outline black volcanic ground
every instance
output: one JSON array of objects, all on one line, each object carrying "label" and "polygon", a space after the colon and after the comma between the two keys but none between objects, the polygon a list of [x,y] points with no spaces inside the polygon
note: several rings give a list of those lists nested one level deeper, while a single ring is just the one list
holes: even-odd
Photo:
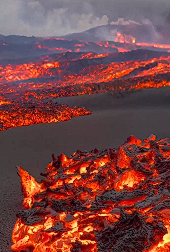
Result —
[{"label": "black volcanic ground", "polygon": [[60,103],[65,102],[69,105],[85,106],[94,112],[89,116],[75,118],[71,121],[54,124],[44,124],[18,128],[14,128],[0,133],[0,151],[1,169],[0,186],[1,190],[0,205],[0,251],[5,252],[10,252],[10,240],[12,229],[16,219],[15,216],[17,212],[21,207],[22,201],[20,183],[15,166],[20,165],[38,179],[40,172],[44,170],[46,166],[51,160],[51,155],[53,152],[58,156],[62,151],[68,156],[78,149],[83,150],[91,150],[95,148],[103,149],[117,147],[123,143],[129,135],[133,135],[142,139],[148,137],[151,133],[156,134],[158,138],[165,138],[170,136],[169,130],[170,126],[170,87],[165,88],[144,90],[135,92],[128,95],[123,98],[116,98],[114,94],[100,94],[88,96],[83,96],[63,98],[59,98]]}]

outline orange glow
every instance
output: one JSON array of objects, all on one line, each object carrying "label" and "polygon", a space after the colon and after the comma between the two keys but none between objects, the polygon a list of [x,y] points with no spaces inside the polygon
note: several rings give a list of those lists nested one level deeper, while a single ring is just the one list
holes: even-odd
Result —
[{"label": "orange glow", "polygon": [[64,48],[54,47],[50,48],[52,47],[49,47],[41,45],[36,46],[40,49],[47,49],[49,51],[53,51],[66,52],[72,52],[72,50],[70,49]]},{"label": "orange glow", "polygon": [[125,44],[126,47],[126,44],[133,44],[134,46],[138,46],[144,48],[151,48],[151,47],[160,49],[164,49],[170,51],[170,45],[168,44],[164,44],[150,43],[146,43],[136,42],[136,38],[130,35],[122,34],[119,32],[117,32],[117,37],[115,38],[115,42],[118,42],[122,44]]},{"label": "orange glow", "polygon": [[[117,53],[101,53],[97,54],[92,52],[80,53],[71,59],[65,59],[66,53],[56,55],[54,61],[54,56],[47,55],[42,57],[36,62],[25,63],[16,65],[10,64],[4,66],[0,66],[1,73],[0,84],[0,122],[0,130],[4,130],[9,128],[40,123],[51,123],[69,120],[75,116],[86,115],[92,113],[84,108],[70,108],[65,105],[53,104],[47,104],[43,101],[59,97],[81,95],[99,93],[110,91],[122,91],[138,89],[155,88],[170,86],[169,76],[170,68],[170,56],[166,55],[146,60],[112,62],[112,56],[114,60],[120,55]],[[99,46],[103,46],[107,49],[111,45],[110,42],[95,42]],[[78,71],[75,67],[75,64],[81,67]],[[120,160],[120,166],[125,165]],[[77,70],[72,72],[73,67]],[[102,63],[107,61],[112,63]]]},{"label": "orange glow", "polygon": [[134,188],[139,185],[142,181],[146,179],[146,177],[141,174],[140,173],[133,170],[132,171],[128,171],[124,172],[118,181],[116,182],[115,187],[115,188],[120,190],[124,189],[125,186],[128,187]]},{"label": "orange glow", "polygon": [[115,42],[124,43],[128,43],[135,44],[136,42],[136,41],[135,37],[128,35],[124,35],[118,32],[117,31],[117,36],[115,40]]},{"label": "orange glow", "polygon": [[38,78],[46,76],[52,76],[52,74],[50,71],[51,68],[58,68],[59,66],[59,62],[53,62],[42,64],[42,62],[37,62],[39,63],[30,63],[26,64],[26,63],[19,65],[8,65],[4,67],[0,66],[1,73],[1,77],[0,82],[1,83],[5,81],[9,82],[12,81],[18,81],[25,80],[33,78]]},{"label": "orange glow", "polygon": [[23,189],[24,201],[24,206],[28,208],[32,208],[31,207],[34,202],[33,196],[37,193],[41,192],[42,190],[41,186],[38,182],[37,184],[36,180],[20,167],[18,169],[18,173],[21,179],[21,182],[23,186],[22,189]]},{"label": "orange glow", "polygon": [[[92,51],[89,49],[95,47],[95,45],[99,46],[101,50],[106,51],[112,52],[114,48],[116,51],[121,52],[125,52],[130,51],[134,49],[143,48],[162,49],[168,51],[170,51],[170,45],[166,44],[149,43],[145,43],[136,41],[136,38],[131,35],[127,34],[122,34],[119,32],[117,32],[117,35],[114,41],[109,41],[111,42],[105,41],[89,42],[85,42],[75,43],[73,47],[72,46],[68,44],[68,48],[58,47],[49,46],[41,44],[41,42],[36,42],[36,47],[41,50],[43,49],[48,51],[65,52],[77,52],[78,48],[84,51]],[[47,39],[42,39],[42,41],[53,40],[67,41],[71,41],[71,40],[52,38],[45,38]]]},{"label": "orange glow", "polygon": [[50,103],[43,103],[42,101],[30,104],[29,102],[27,103],[17,102],[19,103],[9,103],[11,107],[3,107],[0,112],[0,121],[2,126],[0,129],[0,131],[8,129],[8,128],[25,126],[34,124],[47,123],[55,123],[63,121],[71,120],[73,117],[87,115],[91,114],[92,113],[84,108],[75,107],[71,108],[64,104],[62,105],[56,104],[52,102]]},{"label": "orange glow", "polygon": [[[132,136],[118,149],[110,149],[105,151],[75,152],[69,157],[63,154],[57,157],[53,156],[53,161],[48,165],[44,174],[45,177],[40,184],[36,180],[20,167],[19,168],[24,199],[23,203],[25,208],[20,211],[12,233],[12,251],[26,251],[30,249],[34,252],[75,251],[88,251],[97,252],[100,247],[104,246],[103,251],[110,251],[116,249],[117,243],[113,240],[117,238],[121,232],[119,243],[121,247],[129,236],[127,245],[133,250],[133,246],[139,246],[141,252],[168,252],[170,247],[170,225],[169,221],[170,213],[168,205],[169,199],[168,191],[169,183],[167,179],[169,175],[169,168],[165,169],[161,168],[163,163],[169,161],[170,156],[162,157],[161,162],[157,159],[153,159],[153,155],[162,155],[165,146],[170,147],[170,143],[166,139],[156,140],[153,134],[149,138],[142,141]],[[134,244],[132,235],[129,235],[132,231],[137,236]],[[157,146],[156,150],[152,148],[153,143]],[[27,200],[32,203],[27,205]],[[106,239],[110,239],[108,244]],[[113,159],[112,153],[115,154]],[[128,160],[126,156],[130,156]],[[111,235],[112,239],[108,237]]]},{"label": "orange glow", "polygon": [[147,43],[136,43],[136,45],[143,47],[152,47],[162,49],[166,49],[170,50],[170,45],[165,44],[161,44]]},{"label": "orange glow", "polygon": [[164,241],[159,243],[158,247],[162,247],[163,248],[165,244],[169,243],[169,247],[170,245],[170,226],[166,226],[166,227],[168,231],[168,232],[165,236],[164,234],[163,240]]},{"label": "orange glow", "polygon": [[10,101],[6,101],[0,100],[0,105],[7,105],[12,103]]},{"label": "orange glow", "polygon": [[[170,56],[162,56],[158,58],[152,58],[148,60],[113,62],[106,64],[102,64],[102,59],[106,59],[113,56],[115,57],[115,54],[105,54],[83,53],[76,59],[61,62],[57,61],[54,61],[50,58],[44,58],[43,62],[40,61],[36,63],[25,63],[21,65],[14,65],[0,66],[1,72],[1,81],[0,91],[5,95],[7,100],[13,96],[14,100],[19,93],[25,96],[29,99],[27,96],[32,95],[37,99],[42,99],[52,97],[77,95],[88,94],[99,92],[105,92],[109,90],[119,90],[150,88],[152,87],[157,88],[170,85],[170,83],[164,74],[169,74],[170,68]],[[81,66],[83,59],[88,59],[92,62],[96,59],[101,60],[98,64],[94,65],[87,64],[77,73],[73,74],[69,72],[69,67],[76,62],[79,61]],[[30,79],[36,79],[36,82],[30,81]],[[97,90],[94,86],[100,84]],[[16,84],[15,81],[23,81]],[[37,89],[40,95],[37,95]],[[44,82],[44,78],[48,80]],[[158,74],[160,77],[156,78]]]}]

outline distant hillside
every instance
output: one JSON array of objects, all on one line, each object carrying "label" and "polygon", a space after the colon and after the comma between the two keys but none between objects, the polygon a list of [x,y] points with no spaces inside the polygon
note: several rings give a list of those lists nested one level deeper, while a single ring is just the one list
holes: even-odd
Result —
[{"label": "distant hillside", "polygon": [[72,39],[88,41],[94,42],[97,41],[111,41],[115,40],[116,35],[116,31],[117,32],[135,37],[137,42],[152,43],[170,43],[170,31],[169,27],[165,26],[167,27],[159,26],[155,27],[150,24],[144,24],[130,23],[127,25],[118,25],[112,24],[114,25],[108,24],[110,25],[99,26],[80,33],[68,34],[70,35],[63,36],[63,38],[68,39]]}]

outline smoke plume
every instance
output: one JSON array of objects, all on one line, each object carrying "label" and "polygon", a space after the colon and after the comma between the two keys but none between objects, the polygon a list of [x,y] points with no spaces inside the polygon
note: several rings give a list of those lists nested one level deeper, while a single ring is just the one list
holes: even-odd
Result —
[{"label": "smoke plume", "polygon": [[81,32],[96,26],[106,25],[112,22],[117,22],[118,18],[123,18],[126,22],[129,20],[140,23],[144,20],[149,20],[154,25],[165,24],[165,20],[169,23],[170,4],[169,0],[104,0],[47,0],[0,0],[0,34],[8,35],[9,34],[14,34],[32,36],[60,36],[71,33]]}]

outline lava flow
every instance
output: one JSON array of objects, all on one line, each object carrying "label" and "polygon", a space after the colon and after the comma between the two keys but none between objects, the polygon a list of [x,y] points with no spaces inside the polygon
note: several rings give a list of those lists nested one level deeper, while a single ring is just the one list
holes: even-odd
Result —
[{"label": "lava flow", "polygon": [[22,63],[23,59],[17,59],[18,64],[11,63],[6,65],[3,60],[0,66],[0,130],[25,125],[29,125],[37,123],[48,123],[68,120],[75,116],[91,114],[91,112],[85,109],[75,108],[69,108],[65,105],[61,106],[55,104],[51,105],[47,104],[43,101],[48,101],[60,97],[99,93],[111,91],[125,91],[134,89],[153,88],[157,88],[165,86],[170,86],[170,58],[169,53],[138,50],[126,53],[97,54],[92,52],[84,53],[66,53],[42,56],[35,59],[32,62]]},{"label": "lava flow", "polygon": [[22,187],[24,198],[23,202],[24,208],[17,213],[18,218],[14,227],[12,235],[13,246],[10,248],[14,251],[45,252],[44,251],[52,252],[56,251],[75,252],[101,252],[105,251],[116,252],[124,251],[129,252],[170,252],[170,139],[156,140],[156,136],[152,135],[149,138],[142,141],[133,136],[129,137],[125,143],[117,149],[108,149],[101,151],[96,149],[89,152],[83,152],[78,150],[69,157],[62,154],[56,158],[53,153],[53,160],[47,167],[45,172],[41,174],[44,178],[40,184],[21,167],[18,167],[18,173],[21,179]]},{"label": "lava flow", "polygon": [[73,117],[87,115],[91,114],[91,112],[84,108],[74,107],[69,107],[65,104],[60,105],[62,104],[55,103],[51,101],[49,102],[39,101],[33,101],[29,102],[13,102],[9,103],[5,102],[8,104],[1,103],[4,104],[0,106],[0,131],[15,127],[28,126],[28,125],[44,123],[55,123],[63,121],[71,120]]},{"label": "lava flow", "polygon": [[[169,54],[160,56],[161,54],[157,52],[142,51],[138,51],[124,54],[101,54],[87,53],[73,54],[63,54],[52,57],[48,57],[40,60],[37,62],[33,62],[15,65],[11,64],[4,66],[0,66],[1,73],[0,84],[0,92],[8,99],[12,94],[16,94],[23,92],[41,90],[45,91],[56,88],[65,88],[65,92],[68,87],[73,87],[72,93],[78,94],[73,90],[82,86],[80,85],[91,85],[92,88],[94,83],[101,85],[106,82],[105,91],[107,91],[107,82],[112,90],[114,87],[114,81],[120,80],[120,88],[124,88],[125,84],[121,84],[121,80],[129,80],[128,88],[134,88],[133,81],[140,77],[155,78],[155,81],[159,81],[159,86],[169,86],[169,81],[166,80],[170,70],[170,58]],[[142,78],[136,83],[142,87],[144,82]],[[151,81],[145,86],[150,87],[155,87],[152,82],[155,82]],[[87,93],[85,87],[83,92]],[[109,82],[113,82],[112,86]],[[163,80],[165,82],[161,84]]]},{"label": "lava flow", "polygon": [[52,74],[50,71],[51,68],[56,68],[56,70],[59,66],[59,62],[57,61],[55,62],[49,62],[45,63],[40,62],[36,63],[32,62],[27,64],[26,63],[19,65],[10,65],[10,64],[5,67],[0,66],[1,77],[0,82],[1,83],[5,81],[7,82],[14,81],[18,81],[25,80],[33,78],[41,78],[45,76],[48,77],[52,76]]}]

